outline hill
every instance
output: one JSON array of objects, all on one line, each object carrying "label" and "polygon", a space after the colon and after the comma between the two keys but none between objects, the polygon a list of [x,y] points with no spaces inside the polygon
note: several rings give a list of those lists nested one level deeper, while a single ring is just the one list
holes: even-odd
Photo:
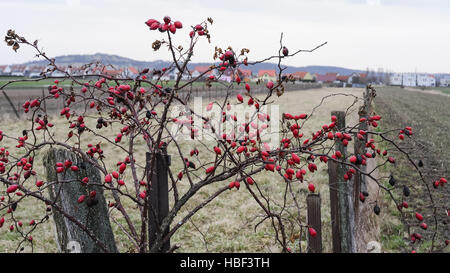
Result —
[{"label": "hill", "polygon": [[[56,63],[65,66],[69,65],[78,66],[84,64],[100,61],[104,64],[110,64],[117,67],[124,67],[131,66],[142,69],[147,67],[152,68],[160,69],[169,65],[168,61],[159,60],[153,61],[140,61],[120,56],[100,53],[88,55],[67,55],[55,57]],[[310,73],[315,73],[324,74],[330,72],[338,73],[342,75],[347,75],[356,72],[365,72],[361,70],[332,66],[308,66],[298,67],[288,66],[285,73],[292,73],[298,71],[306,71]],[[277,69],[277,64],[273,63],[262,63],[247,67],[255,73],[262,69]],[[47,65],[47,61],[43,60],[35,61],[24,63],[24,65]],[[191,69],[197,66],[203,65],[204,66],[210,65],[210,63],[191,63],[188,67]]]}]

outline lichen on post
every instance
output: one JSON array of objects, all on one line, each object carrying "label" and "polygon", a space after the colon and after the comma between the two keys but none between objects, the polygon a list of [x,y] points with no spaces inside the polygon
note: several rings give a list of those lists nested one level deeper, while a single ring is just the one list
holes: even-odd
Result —
[{"label": "lichen on post", "polygon": [[[52,209],[54,222],[56,227],[56,237],[57,247],[59,252],[70,252],[93,253],[106,252],[118,252],[109,219],[106,201],[103,195],[103,189],[101,186],[101,176],[99,170],[90,164],[85,162],[79,157],[72,152],[64,149],[57,149],[51,148],[46,153],[43,160],[44,167],[45,167],[47,180],[51,184],[48,188],[50,199],[70,217],[68,217],[53,207]],[[77,166],[79,171],[74,171],[70,168],[65,168],[63,173],[57,173],[56,168],[56,162],[64,162],[67,160],[71,161],[73,166]],[[81,195],[86,196],[85,200],[79,204],[78,200]],[[82,182],[83,177],[89,177],[88,184]],[[89,196],[94,190],[95,196]]]}]

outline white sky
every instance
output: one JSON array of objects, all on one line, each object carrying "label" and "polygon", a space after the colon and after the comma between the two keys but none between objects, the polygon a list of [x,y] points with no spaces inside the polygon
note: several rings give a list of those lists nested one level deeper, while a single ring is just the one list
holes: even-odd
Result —
[{"label": "white sky", "polygon": [[[295,0],[224,1],[200,0],[194,1],[179,0],[0,0],[0,33],[3,37],[10,28],[31,41],[38,39],[49,56],[102,53],[114,54],[139,60],[169,59],[170,55],[164,50],[154,53],[150,44],[155,40],[164,37],[159,31],[149,31],[144,22],[151,17],[160,20],[167,14],[173,19],[182,21],[184,28],[175,34],[175,43],[187,46],[189,27],[210,17],[214,19],[212,30],[212,43],[201,42],[193,61],[211,62],[215,45],[223,47],[231,46],[235,49],[246,47],[250,49],[250,61],[269,56],[278,52],[280,33],[284,31],[285,43],[291,52],[297,49],[308,49],[327,40],[329,44],[312,54],[308,53],[288,60],[284,64],[295,66],[318,65],[331,65],[357,69],[382,68],[399,72],[413,71],[435,73],[450,73],[450,15],[450,1],[446,0]],[[16,54],[4,43],[0,43],[0,64],[19,63],[32,60],[34,55],[30,49],[21,49]]]}]

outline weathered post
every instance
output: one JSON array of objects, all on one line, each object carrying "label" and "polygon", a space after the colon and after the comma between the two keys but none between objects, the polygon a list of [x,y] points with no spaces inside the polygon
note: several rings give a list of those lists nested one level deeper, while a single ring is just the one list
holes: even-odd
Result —
[{"label": "weathered post", "polygon": [[337,186],[337,163],[329,159],[328,164],[329,185],[330,199],[330,212],[331,216],[332,234],[332,239],[333,253],[341,253],[341,245],[339,221],[339,214],[338,212],[339,204]]},{"label": "weathered post", "polygon": [[308,253],[322,253],[322,245],[321,222],[321,199],[319,194],[309,194],[307,197],[307,208],[308,226],[314,228],[317,233],[316,237],[312,237],[312,236],[308,234]]},{"label": "weathered post", "polygon": [[[169,232],[168,227],[165,231],[160,231],[160,226],[163,219],[168,215],[169,209],[168,182],[168,169],[171,163],[171,159],[169,155],[167,155],[167,151],[164,147],[161,152],[156,153],[155,158],[153,173],[150,173],[151,169],[151,165],[152,153],[146,153],[147,180],[149,185],[149,196],[150,206],[148,211],[149,227],[149,243],[151,249],[157,237],[161,232],[165,235]],[[160,252],[167,252],[170,248],[170,242],[169,240],[160,248]]]},{"label": "weathered post", "polygon": [[[358,219],[359,203],[359,196],[360,192],[367,192],[366,176],[361,175],[358,171],[355,176],[354,183],[354,187],[355,221],[359,220]],[[360,119],[364,117],[367,121],[372,110],[371,108],[372,102],[374,95],[375,90],[369,85],[367,85],[363,97],[363,104],[360,108],[358,113]],[[367,136],[365,133],[363,140],[355,139],[354,148],[355,154],[365,154],[365,144],[368,141]],[[360,122],[358,128],[359,130],[368,131],[369,127],[367,122]],[[362,171],[366,172],[367,168],[364,164],[359,167]]]},{"label": "weathered post", "polygon": [[[47,113],[46,100],[43,100],[43,104],[45,105],[43,105],[45,113]],[[42,90],[42,98],[45,98],[44,87]]]},{"label": "weathered post", "polygon": [[[108,252],[118,252],[109,219],[106,201],[103,195],[102,181],[99,170],[90,164],[85,162],[79,157],[73,153],[65,149],[57,149],[51,148],[44,157],[43,162],[46,172],[47,180],[50,185],[48,188],[50,199],[68,215],[82,224],[99,241],[97,242],[84,230],[56,209],[52,208],[53,212],[53,216],[56,228],[56,239],[58,251],[65,252],[99,253],[104,251],[99,242],[106,248]],[[73,171],[67,167],[63,173],[56,173],[56,162],[65,162],[65,160],[70,160],[74,166],[78,167],[79,171]],[[86,195],[84,202],[78,204],[78,200],[81,195]],[[86,184],[82,182],[83,177],[88,177],[90,181]],[[90,197],[90,191],[96,191],[95,197]]]},{"label": "weathered post", "polygon": [[[347,181],[344,180],[344,175],[346,174],[347,170],[346,166],[342,164],[337,164],[336,169],[336,179],[338,198],[339,227],[341,244],[341,252],[346,253],[351,253],[356,252],[355,232],[354,223],[353,194],[353,186],[351,180]],[[345,112],[341,111],[333,111],[331,114],[337,117],[335,130],[337,131],[345,129]],[[340,139],[336,139],[336,150],[342,152],[342,158],[347,158],[347,150]]]}]

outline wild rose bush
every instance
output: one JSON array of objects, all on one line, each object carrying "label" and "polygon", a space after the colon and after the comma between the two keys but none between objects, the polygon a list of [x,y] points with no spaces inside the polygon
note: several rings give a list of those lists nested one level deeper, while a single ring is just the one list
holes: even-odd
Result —
[{"label": "wild rose bush", "polygon": [[[65,78],[56,80],[43,98],[23,102],[23,110],[29,122],[28,127],[10,131],[0,131],[0,142],[5,139],[14,140],[16,147],[0,147],[0,178],[2,189],[0,208],[0,225],[20,234],[20,245],[27,244],[33,245],[33,233],[51,213],[49,208],[41,219],[23,223],[14,217],[16,212],[27,208],[17,205],[26,199],[32,199],[58,211],[64,211],[48,198],[45,190],[56,183],[92,183],[87,176],[79,181],[49,181],[37,175],[35,157],[51,146],[66,149],[75,153],[86,162],[96,167],[103,175],[102,186],[106,193],[111,193],[112,199],[108,201],[109,209],[118,211],[125,220],[124,231],[138,252],[160,252],[164,244],[197,212],[224,192],[245,188],[260,207],[264,215],[260,223],[269,221],[274,231],[273,235],[284,252],[291,251],[288,242],[292,232],[307,233],[314,237],[318,233],[298,217],[294,222],[287,214],[287,206],[301,212],[304,206],[291,185],[298,183],[307,183],[309,192],[315,192],[315,183],[307,178],[310,174],[318,171],[318,164],[333,161],[347,169],[343,179],[350,181],[358,174],[369,177],[391,196],[403,218],[417,217],[417,225],[408,229],[413,244],[421,239],[420,230],[429,228],[420,212],[422,208],[407,208],[408,187],[396,187],[392,176],[389,181],[392,187],[385,187],[384,178],[374,177],[372,171],[360,168],[376,157],[380,158],[376,169],[385,164],[395,164],[395,158],[389,155],[388,149],[396,149],[407,155],[399,142],[404,142],[413,137],[413,127],[399,128],[384,132],[374,130],[382,120],[381,116],[370,113],[356,124],[336,129],[337,116],[332,116],[328,124],[314,124],[316,131],[311,135],[304,135],[303,128],[314,113],[277,113],[281,109],[276,104],[276,98],[284,94],[285,86],[293,79],[284,75],[282,61],[303,52],[313,52],[326,43],[309,50],[298,50],[290,53],[281,36],[279,51],[275,55],[253,62],[248,59],[249,49],[235,50],[231,47],[225,48],[215,47],[214,65],[194,78],[187,68],[198,42],[204,39],[211,40],[211,18],[189,28],[189,36],[182,32],[183,24],[167,16],[160,22],[153,18],[146,22],[152,36],[160,37],[151,45],[155,51],[167,48],[172,54],[172,64],[162,69],[143,69],[135,78],[116,77],[100,73],[77,77],[61,68],[39,48],[37,41],[31,43],[10,29],[5,38],[6,43],[16,51],[23,45],[34,47],[37,56],[48,61],[48,73],[55,71],[64,72]],[[148,239],[148,215],[152,208],[148,193],[153,181],[146,181],[156,170],[156,155],[164,151],[172,146],[178,152],[170,155],[185,163],[181,167],[174,164],[169,169],[169,183],[174,201],[167,216],[158,226],[160,231],[154,241]],[[245,81],[239,69],[268,61],[278,61],[277,80],[259,84],[266,91],[258,96],[251,90],[255,87]],[[279,174],[279,180],[286,184],[282,200],[272,200],[258,185],[256,175],[264,172]],[[204,79],[205,85],[220,84],[226,90],[222,97],[207,103],[193,103],[192,85]],[[175,216],[205,187],[216,184],[216,191],[187,212],[179,222],[174,222]],[[58,116],[47,113],[43,104],[63,100],[65,107],[59,110],[59,116],[65,118],[68,124],[57,128],[54,121]],[[336,149],[337,145],[349,146],[357,139],[364,142],[364,153],[344,155]],[[67,160],[54,166],[57,173],[78,172],[80,167]],[[114,165],[105,164],[104,142],[115,148]],[[97,198],[95,192],[88,192],[77,199],[80,207]],[[138,161],[136,153],[143,150],[152,154],[147,162]],[[163,78],[173,71],[177,72],[174,85],[169,85]],[[187,40],[186,46],[174,45],[173,36],[181,36]],[[448,182],[445,177],[433,182],[437,190]],[[433,231],[432,242],[440,231],[436,222],[429,226]],[[68,132],[63,139],[54,138],[56,130]],[[189,183],[188,191],[179,192],[178,184]],[[139,214],[139,223],[129,220],[132,213]],[[134,208],[122,206],[124,199],[135,204]],[[231,82],[221,81],[222,75],[232,75]],[[359,198],[362,203],[369,193],[361,192]],[[85,69],[103,66],[99,64],[86,64]],[[367,124],[371,129],[359,130],[359,124]],[[70,82],[70,88],[60,86],[61,81]],[[398,139],[388,137],[391,132],[398,132]],[[372,205],[376,214],[381,211],[377,203]],[[425,176],[418,183],[430,184]],[[124,181],[125,174],[130,175],[132,181]],[[187,154],[184,150],[187,144],[192,148]],[[390,148],[382,149],[377,146],[382,143]],[[90,142],[91,137],[102,141],[96,143]],[[95,121],[96,126],[89,126],[87,121]],[[287,200],[286,195],[293,195],[292,201]],[[116,133],[112,137],[106,127]],[[39,80],[49,78],[45,73]],[[0,88],[6,88],[13,80]]]}]

